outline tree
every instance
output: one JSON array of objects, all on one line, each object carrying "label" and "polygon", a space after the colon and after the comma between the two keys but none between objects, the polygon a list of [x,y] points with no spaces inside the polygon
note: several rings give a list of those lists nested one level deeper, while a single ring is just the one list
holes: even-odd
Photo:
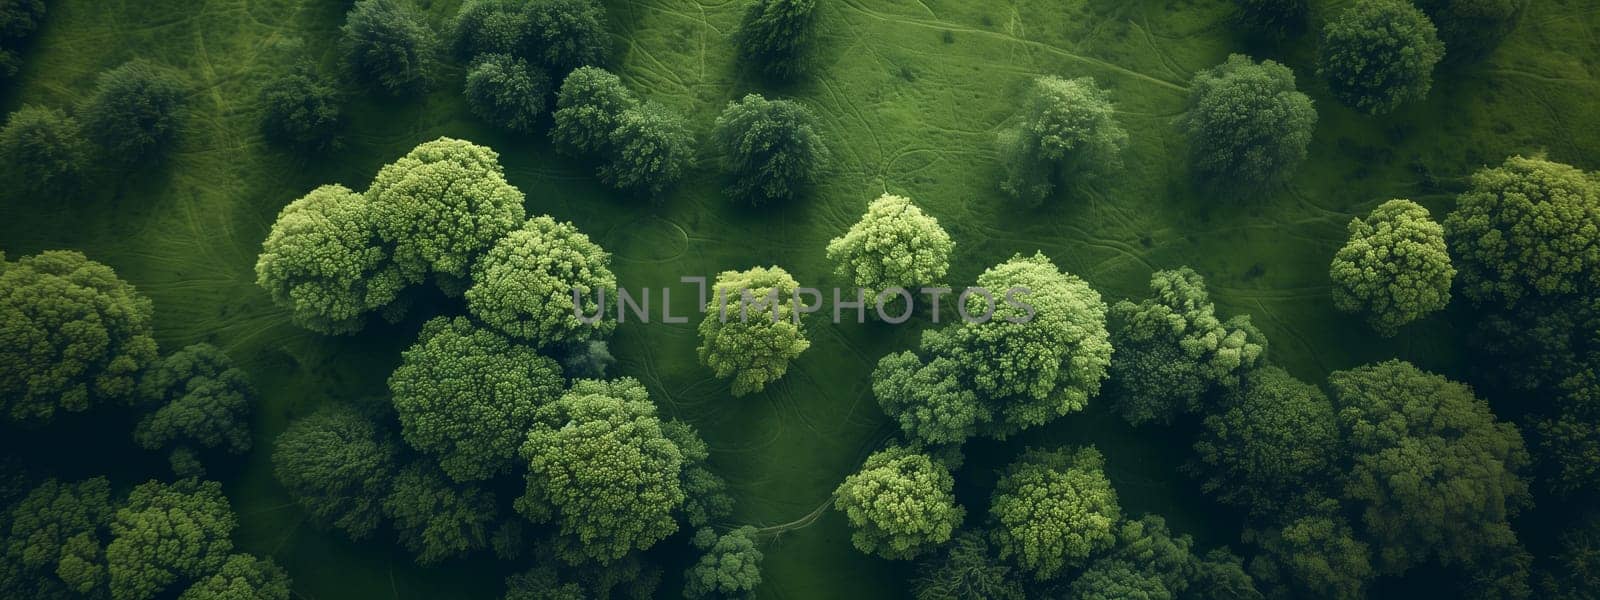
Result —
[{"label": "tree", "polygon": [[1600,487],[1600,419],[1594,419],[1591,410],[1567,410],[1553,417],[1542,419],[1533,424],[1535,432],[1535,458],[1539,464],[1544,485],[1558,496],[1571,496]]},{"label": "tree", "polygon": [[[606,337],[615,329],[615,320],[604,318],[603,296],[617,293],[617,279],[610,269],[610,255],[569,222],[556,222],[550,216],[537,216],[498,240],[473,267],[473,284],[466,292],[468,308],[472,314],[507,335],[543,348],[566,343],[579,343]],[[593,322],[584,322],[592,314]]]},{"label": "tree", "polygon": [[910,584],[914,597],[918,600],[1022,600],[1026,597],[1021,583],[1014,578],[1011,567],[998,561],[983,534],[969,531],[956,535],[943,553],[926,559],[920,563],[915,577]]},{"label": "tree", "polygon": [[1318,74],[1326,79],[1334,97],[1347,106],[1372,115],[1386,114],[1408,101],[1425,99],[1432,84],[1432,70],[1445,54],[1445,46],[1439,40],[1433,23],[1411,3],[1403,0],[1361,0],[1345,10],[1325,27],[1318,62]]},{"label": "tree", "polygon": [[991,498],[990,517],[994,524],[992,538],[1001,558],[1011,560],[1039,581],[1052,580],[1068,568],[1082,565],[1091,555],[1111,548],[1116,542],[1115,524],[1122,518],[1117,495],[1105,475],[1103,457],[1093,446],[1074,449],[1047,450],[1031,449],[1025,452],[1002,473]]},{"label": "tree", "polygon": [[80,412],[102,404],[132,401],[140,373],[158,358],[157,346],[151,332],[152,304],[131,285],[120,279],[110,267],[90,260],[76,251],[48,251],[7,264],[0,255],[0,338],[9,341],[0,346],[0,405],[13,423],[43,424],[52,420],[58,411]]},{"label": "tree", "polygon": [[1223,64],[1196,73],[1191,82],[1188,109],[1177,121],[1189,141],[1191,167],[1201,180],[1213,186],[1247,192],[1273,187],[1290,179],[1307,154],[1307,149],[1317,122],[1317,114],[1309,97],[1296,89],[1293,71],[1271,59],[1257,63],[1242,55],[1231,55]]},{"label": "tree", "polygon": [[143,600],[156,597],[176,584],[218,573],[230,556],[233,546],[230,536],[237,522],[219,483],[189,479],[173,484],[151,481],[134,488],[125,504],[117,510],[110,526],[112,538],[105,551],[111,596],[114,600]]},{"label": "tree", "polygon": [[725,271],[717,277],[702,320],[698,328],[701,342],[697,349],[701,363],[713,369],[718,378],[732,378],[731,393],[736,397],[760,391],[786,373],[790,362],[811,346],[796,309],[796,289],[800,286],[781,266],[768,268],[757,267],[744,271]]},{"label": "tree", "polygon": [[1265,596],[1258,588],[1254,578],[1246,572],[1242,558],[1225,548],[1220,547],[1212,550],[1198,561],[1194,577],[1190,584],[1189,595],[1204,600],[1264,600]]},{"label": "tree", "polygon": [[909,559],[928,552],[948,541],[965,516],[965,509],[956,503],[953,492],[954,480],[947,468],[919,450],[903,446],[891,446],[871,455],[859,471],[847,477],[834,493],[836,508],[846,516],[852,528],[852,541],[859,551],[893,560]]},{"label": "tree", "polygon": [[432,82],[439,42],[435,34],[421,15],[401,0],[359,0],[351,8],[341,29],[341,45],[346,63],[358,78],[392,95],[404,95],[421,91]]},{"label": "tree", "polygon": [[1168,424],[1180,414],[1197,410],[1203,395],[1215,387],[1235,387],[1241,374],[1264,362],[1267,342],[1244,315],[1223,322],[1217,318],[1202,276],[1187,267],[1154,272],[1149,285],[1152,295],[1136,303],[1124,299],[1111,307],[1109,319],[1115,353],[1111,356],[1110,375],[1123,392],[1117,396],[1117,411],[1134,426],[1149,422]]},{"label": "tree", "polygon": [[1507,520],[1531,502],[1527,484],[1518,474],[1530,461],[1516,426],[1496,421],[1487,404],[1466,385],[1420,370],[1406,362],[1391,361],[1333,373],[1329,379],[1342,431],[1352,454],[1352,466],[1344,481],[1344,496],[1361,508],[1367,537],[1375,542],[1378,567],[1381,573],[1399,573],[1436,555],[1443,564],[1470,561],[1518,542]]},{"label": "tree", "polygon": [[896,421],[907,436],[929,444],[959,443],[975,434],[979,427],[993,420],[993,412],[962,379],[963,370],[957,360],[942,356],[936,357],[926,363],[913,352],[908,351],[886,356],[878,363],[873,375],[873,391],[884,413]]},{"label": "tree", "polygon": [[1114,107],[1106,91],[1100,89],[1091,77],[1068,79],[1055,76],[1041,76],[1033,81],[1022,100],[1015,125],[1000,135],[999,156],[1007,174],[1000,188],[1015,198],[1031,206],[1037,206],[1050,197],[1059,187],[1112,174],[1122,167],[1121,154],[1128,144],[1128,136],[1116,119]]},{"label": "tree", "polygon": [[468,0],[461,4],[452,26],[451,41],[454,51],[459,58],[470,61],[482,56],[494,54],[520,56],[527,47],[530,30],[526,2],[522,0]]},{"label": "tree", "polygon": [[1124,560],[1116,559],[1104,559],[1095,562],[1068,587],[1068,597],[1081,600],[1117,600],[1122,599],[1171,600],[1177,597],[1174,591],[1167,588],[1160,577]]},{"label": "tree", "polygon": [[384,514],[392,519],[401,544],[415,555],[418,564],[428,566],[487,547],[490,528],[498,516],[494,495],[476,487],[452,485],[438,469],[419,460],[399,470],[382,504]]},{"label": "tree", "polygon": [[675,532],[678,526],[672,516],[686,498],[679,479],[684,463],[681,451],[665,434],[644,386],[630,377],[613,381],[579,380],[560,399],[539,409],[538,419],[521,450],[528,463],[527,492],[515,502],[518,511],[536,523],[558,521],[558,552],[568,564],[613,562],[634,550],[645,550]]},{"label": "tree", "polygon": [[[32,583],[41,588],[61,587],[83,595],[103,594],[106,588],[106,571],[100,548],[114,511],[110,498],[110,483],[103,477],[72,483],[49,479],[33,489],[7,512],[9,522],[0,541],[0,553],[17,566],[19,577],[35,580],[18,584]],[[7,586],[0,584],[0,591],[9,591]]]},{"label": "tree", "polygon": [[96,79],[96,86],[78,111],[86,137],[98,145],[104,156],[115,162],[130,165],[159,158],[172,146],[178,135],[187,91],[183,83],[170,71],[136,59],[103,73]]},{"label": "tree", "polygon": [[382,518],[382,506],[397,468],[397,444],[370,420],[349,406],[331,405],[293,423],[276,439],[272,456],[275,477],[317,524],[336,526],[354,539],[363,539],[376,529]]},{"label": "tree", "polygon": [[1279,40],[1304,30],[1308,14],[1307,0],[1234,0],[1237,7],[1236,20],[1246,31],[1275,40]]},{"label": "tree", "polygon": [[604,379],[607,371],[616,363],[616,358],[610,353],[608,342],[601,340],[591,340],[583,342],[570,343],[560,346],[557,354],[560,358],[563,370],[568,379]]},{"label": "tree", "polygon": [[1202,477],[1202,489],[1224,503],[1244,509],[1253,517],[1265,519],[1292,513],[1304,495],[1322,493],[1325,482],[1332,479],[1342,450],[1334,407],[1319,388],[1296,379],[1279,367],[1267,367],[1248,371],[1241,385],[1228,391],[1221,410],[1204,418],[1204,432],[1194,446],[1199,461],[1189,469]]},{"label": "tree", "polygon": [[42,0],[0,0],[0,79],[8,79],[16,75],[21,65],[20,51],[26,41],[40,25],[46,13],[46,3]]},{"label": "tree", "polygon": [[746,6],[741,22],[733,37],[741,61],[756,66],[764,75],[781,80],[794,79],[806,70],[805,53],[814,42],[816,34],[816,0],[751,0]]},{"label": "tree", "polygon": [[662,433],[677,447],[683,458],[683,466],[680,476],[680,483],[685,495],[685,501],[681,508],[684,519],[690,527],[706,527],[731,515],[734,506],[732,497],[728,494],[726,482],[708,467],[709,448],[693,427],[681,421],[672,420],[661,423]]},{"label": "tree", "polygon": [[640,102],[622,83],[617,76],[599,67],[582,67],[571,72],[563,81],[558,94],[551,137],[558,150],[574,156],[611,153],[615,132],[624,113],[637,108]]},{"label": "tree", "polygon": [[527,4],[530,35],[527,43],[533,55],[528,58],[540,60],[550,72],[563,76],[580,67],[603,65],[610,53],[611,37],[606,28],[606,14],[603,5],[594,0],[535,0]]},{"label": "tree", "polygon": [[727,189],[728,196],[756,205],[792,199],[800,195],[802,189],[815,182],[830,154],[816,131],[820,125],[814,115],[802,105],[792,100],[768,100],[758,94],[748,94],[742,100],[731,102],[716,120],[712,138],[723,153],[723,166],[732,179]]},{"label": "tree", "polygon": [[643,560],[638,552],[631,553],[616,561],[603,564],[592,563],[577,565],[564,564],[553,549],[554,543],[535,543],[535,564],[531,569],[508,578],[505,600],[582,600],[586,598],[612,598],[632,600],[647,600],[656,597],[661,577],[661,569]]},{"label": "tree", "polygon": [[309,65],[300,65],[264,85],[260,93],[260,100],[264,108],[261,125],[263,133],[269,140],[297,150],[313,152],[323,152],[339,147],[339,131],[343,123],[342,113],[344,101],[334,83]]},{"label": "tree", "polygon": [[25,105],[7,118],[4,128],[0,130],[0,158],[5,164],[5,175],[19,190],[35,193],[46,193],[74,188],[87,169],[88,155],[87,144],[77,121],[60,110],[30,105]]},{"label": "tree", "polygon": [[745,526],[718,537],[709,529],[701,530],[696,536],[697,545],[704,551],[699,560],[685,573],[684,597],[692,599],[707,598],[730,599],[750,599],[755,597],[754,591],[762,581],[760,566],[763,556],[755,541],[756,528]]},{"label": "tree", "polygon": [[282,208],[264,242],[255,267],[257,285],[265,289],[276,305],[288,310],[296,325],[324,334],[348,334],[361,330],[368,313],[389,306],[407,283],[393,260],[391,249],[378,239],[375,214],[366,197],[339,185],[324,185]]},{"label": "tree", "polygon": [[1592,512],[1583,515],[1573,523],[1564,528],[1557,541],[1557,549],[1549,559],[1549,564],[1538,576],[1540,598],[1550,598],[1562,600],[1579,600],[1592,598],[1594,589],[1600,589],[1600,520]]},{"label": "tree", "polygon": [[270,559],[260,559],[247,554],[235,554],[226,561],[218,572],[195,583],[180,596],[178,600],[289,600],[291,582],[287,574]]},{"label": "tree", "polygon": [[920,286],[941,283],[948,270],[954,243],[935,218],[924,214],[909,198],[887,193],[868,204],[865,214],[844,235],[832,239],[826,247],[827,259],[834,264],[835,273],[866,292],[867,297],[876,299],[880,293],[893,288],[915,290]]},{"label": "tree", "polygon": [[1502,39],[1514,29],[1523,7],[1527,4],[1524,0],[1418,0],[1415,5],[1436,25],[1438,36],[1448,51],[1446,62],[1456,62],[1481,57],[1497,46]]},{"label": "tree", "polygon": [[464,94],[473,114],[497,127],[520,133],[528,133],[533,130],[546,107],[546,98],[550,92],[549,76],[542,70],[529,65],[525,60],[506,54],[484,54],[477,58],[467,75]]},{"label": "tree", "polygon": [[404,438],[411,447],[438,457],[439,466],[452,480],[463,482],[489,479],[510,469],[538,408],[560,396],[564,383],[558,363],[525,346],[517,345],[497,333],[476,327],[464,317],[438,317],[424,324],[416,343],[402,354],[402,363],[389,378],[389,386]]},{"label": "tree", "polygon": [[1273,599],[1317,597],[1333,600],[1355,600],[1367,597],[1365,587],[1375,576],[1369,557],[1368,545],[1358,540],[1346,520],[1338,514],[1338,504],[1330,500],[1323,500],[1301,515],[1288,518],[1284,525],[1263,530],[1251,529],[1245,531],[1245,541],[1260,545],[1262,551],[1250,564],[1251,573],[1268,588]]},{"label": "tree", "polygon": [[496,151],[461,140],[442,138],[419,145],[404,157],[380,170],[365,195],[375,216],[378,236],[393,247],[393,260],[408,281],[417,281],[432,271],[449,290],[461,285],[473,260],[524,222],[523,194],[506,181]]},{"label": "tree", "polygon": [[679,181],[694,159],[694,139],[683,116],[656,102],[647,102],[636,107],[625,110],[616,117],[616,125],[607,144],[613,151],[599,169],[599,175],[602,181],[618,189],[658,196]]},{"label": "tree", "polygon": [[1571,294],[1589,289],[1600,277],[1600,182],[1576,168],[1540,158],[1511,157],[1500,167],[1481,170],[1473,175],[1469,189],[1457,198],[1456,209],[1444,219],[1446,243],[1457,254],[1461,291],[1477,305],[1502,304],[1509,310],[1525,299]]},{"label": "tree", "polygon": [[134,431],[134,440],[146,450],[157,450],[167,446],[221,449],[238,455],[252,448],[249,419],[257,395],[245,372],[235,367],[231,358],[211,344],[200,343],[188,346],[156,363],[140,382],[140,394],[143,401],[156,408],[140,420]]},{"label": "tree", "polygon": [[1408,200],[1391,200],[1379,206],[1365,219],[1353,219],[1348,226],[1350,238],[1334,257],[1330,270],[1335,305],[1340,311],[1364,314],[1370,326],[1386,337],[1394,335],[1399,327],[1446,306],[1450,298],[1449,290],[1455,274],[1445,242],[1443,228],[1431,219],[1427,209]]}]

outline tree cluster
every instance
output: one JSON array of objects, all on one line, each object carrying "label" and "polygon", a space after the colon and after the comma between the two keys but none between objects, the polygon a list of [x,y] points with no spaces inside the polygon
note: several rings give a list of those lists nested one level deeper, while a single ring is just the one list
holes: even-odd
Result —
[{"label": "tree cluster", "polygon": [[604,6],[593,0],[470,0],[462,5],[456,16],[451,37],[454,52],[472,65],[466,77],[465,93],[469,106],[478,117],[498,127],[520,133],[532,132],[545,112],[555,82],[562,81],[575,69],[587,66],[602,67],[609,56],[611,44]]},{"label": "tree cluster", "polygon": [[613,74],[599,67],[584,67],[573,71],[562,83],[557,100],[551,137],[559,149],[571,155],[596,159],[601,180],[614,188],[631,191],[657,198],[682,178],[693,161],[694,140],[684,116],[654,101],[642,102]]}]

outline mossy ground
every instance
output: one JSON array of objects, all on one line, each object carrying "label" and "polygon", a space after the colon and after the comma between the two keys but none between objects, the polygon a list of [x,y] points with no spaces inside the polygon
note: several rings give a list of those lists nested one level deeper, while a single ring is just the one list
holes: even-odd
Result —
[{"label": "mossy ground", "polygon": [[[721,195],[714,149],[704,148],[688,182],[658,205],[604,190],[583,163],[555,156],[544,139],[495,132],[471,117],[459,96],[462,71],[451,65],[426,97],[403,101],[370,97],[355,87],[346,147],[323,157],[296,158],[266,145],[258,130],[258,88],[300,52],[331,69],[338,64],[334,43],[347,3],[280,0],[58,0],[16,81],[0,97],[7,112],[26,102],[69,107],[89,92],[98,73],[136,56],[177,67],[192,87],[185,131],[170,161],[132,174],[104,173],[86,194],[27,197],[10,192],[0,206],[0,248],[13,257],[53,248],[76,248],[113,267],[156,301],[157,334],[165,349],[210,340],[240,360],[264,393],[255,424],[256,451],[219,474],[242,520],[241,547],[274,557],[294,574],[298,598],[486,598],[498,596],[505,567],[481,560],[422,570],[386,539],[357,544],[311,527],[270,475],[269,445],[290,420],[322,404],[385,394],[385,378],[427,314],[350,337],[323,337],[296,328],[253,282],[254,255],[279,208],[317,185],[338,182],[362,190],[379,167],[438,135],[464,138],[495,147],[533,213],[572,221],[615,254],[618,277],[631,289],[671,285],[680,277],[778,263],[810,287],[835,286],[822,249],[884,191],[908,195],[945,226],[958,244],[950,282],[960,285],[1015,253],[1042,250],[1064,269],[1086,278],[1110,300],[1143,294],[1150,271],[1187,264],[1206,276],[1223,314],[1250,313],[1271,339],[1271,359],[1313,382],[1334,370],[1394,356],[1471,380],[1460,346],[1467,319],[1459,306],[1383,340],[1331,307],[1326,268],[1349,219],[1395,196],[1416,199],[1441,219],[1470,171],[1514,153],[1540,153],[1588,169],[1600,168],[1600,11],[1588,0],[1532,0],[1516,32],[1488,59],[1442,71],[1428,100],[1376,119],[1336,105],[1314,74],[1314,35],[1272,46],[1234,35],[1225,1],[1068,1],[840,0],[822,3],[814,76],[791,86],[772,86],[736,68],[727,36],[740,18],[737,0],[608,0],[618,73],[642,96],[687,112],[702,141],[723,105],[749,91],[798,98],[817,112],[834,159],[821,186],[801,202],[758,209],[737,207]],[[773,526],[808,515],[892,431],[870,395],[869,374],[878,357],[914,344],[916,327],[811,322],[812,348],[768,391],[736,399],[695,360],[695,325],[623,324],[613,342],[621,373],[643,379],[665,413],[695,422],[713,449],[712,463],[735,486],[739,522]],[[1174,127],[1191,75],[1233,52],[1275,58],[1291,66],[1321,114],[1310,159],[1288,188],[1255,200],[1196,191],[1185,169],[1185,142]],[[1039,74],[1090,76],[1110,90],[1132,139],[1125,172],[1102,190],[1065,197],[1042,210],[1019,209],[1000,194],[993,141],[1028,79]],[[973,443],[960,492],[972,522],[984,517],[993,471],[1025,444],[1097,444],[1128,514],[1159,513],[1207,547],[1237,543],[1238,517],[1208,502],[1176,469],[1187,456],[1187,431],[1155,427],[1133,430],[1107,411],[1104,402],[1006,443]],[[811,526],[789,530],[767,545],[763,598],[894,597],[909,569],[856,553],[842,519],[830,510]],[[77,435],[43,435],[31,441],[82,472],[111,472],[123,486],[159,473],[160,460],[131,453],[117,425],[66,423]],[[427,11],[442,27],[458,3],[438,0]],[[1314,2],[1313,29],[1346,3]],[[675,314],[689,311],[692,286],[674,287]],[[1504,398],[1496,408],[1515,414],[1515,398]],[[424,311],[460,311],[448,303]]]}]

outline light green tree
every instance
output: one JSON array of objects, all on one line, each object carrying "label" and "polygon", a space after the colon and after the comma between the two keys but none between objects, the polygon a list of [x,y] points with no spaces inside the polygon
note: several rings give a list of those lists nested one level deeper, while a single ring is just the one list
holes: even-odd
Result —
[{"label": "light green tree", "polygon": [[390,248],[377,238],[375,215],[365,197],[342,186],[326,184],[283,208],[264,242],[255,266],[256,284],[265,289],[276,305],[290,311],[291,320],[302,327],[326,334],[351,334],[363,328],[367,314],[391,304],[407,282],[392,260]]},{"label": "light green tree", "polygon": [[701,363],[713,369],[718,378],[732,378],[731,392],[735,397],[760,391],[786,373],[790,362],[811,346],[796,309],[795,289],[800,286],[781,266],[768,268],[757,267],[744,271],[725,271],[718,276],[711,291],[704,318],[698,326],[701,342],[697,350]]},{"label": "light green tree", "polygon": [[1326,25],[1323,32],[1318,63],[1318,74],[1325,78],[1334,97],[1347,106],[1374,115],[1391,112],[1405,102],[1425,99],[1431,87],[1433,67],[1445,56],[1445,45],[1439,41],[1434,24],[1410,2],[1403,0],[1359,0]]},{"label": "light green tree", "polygon": [[826,256],[834,265],[835,273],[857,287],[865,290],[868,298],[876,299],[880,292],[897,287],[916,293],[920,286],[941,284],[949,268],[950,256],[955,246],[936,218],[925,214],[907,197],[887,193],[868,204],[865,214],[844,235],[832,239],[826,247]]},{"label": "light green tree", "polygon": [[1250,193],[1288,181],[1305,158],[1318,117],[1310,98],[1296,89],[1294,75],[1288,67],[1270,60],[1257,63],[1242,55],[1231,55],[1223,64],[1196,73],[1191,82],[1188,109],[1177,123],[1188,136],[1191,166],[1198,178],[1212,186],[1231,193]]},{"label": "light green tree", "polygon": [[189,479],[173,484],[151,481],[135,487],[122,507],[117,510],[110,526],[112,538],[105,551],[111,596],[114,600],[147,600],[158,596],[175,584],[218,573],[231,555],[233,545],[230,536],[237,522],[219,483]]},{"label": "light green tree", "polygon": [[[473,267],[473,284],[466,292],[468,307],[472,314],[505,334],[542,348],[603,338],[615,328],[615,321],[604,317],[605,309],[598,301],[601,295],[615,299],[618,281],[610,269],[610,255],[571,223],[557,222],[549,216],[537,216],[499,240]],[[578,312],[586,317],[594,315],[594,323],[585,323]],[[575,306],[575,293],[581,302]]]},{"label": "light green tree", "polygon": [[868,457],[861,469],[848,477],[834,492],[836,508],[845,515],[852,528],[852,542],[862,552],[890,559],[909,559],[928,552],[949,540],[965,516],[965,509],[956,503],[953,492],[954,480],[947,467],[917,449],[904,446],[891,446]]},{"label": "light green tree", "polygon": [[1042,76],[1033,81],[1022,101],[1017,117],[1018,123],[1000,135],[999,153],[1006,175],[1000,187],[1013,197],[1030,205],[1038,205],[1048,198],[1060,187],[1109,175],[1122,168],[1121,154],[1128,144],[1128,135],[1115,118],[1115,110],[1107,92],[1099,88],[1091,77],[1068,79],[1055,76]]},{"label": "light green tree", "polygon": [[873,374],[873,391],[884,413],[896,421],[907,436],[931,444],[960,443],[977,432],[978,428],[993,420],[994,412],[988,404],[981,401],[970,385],[962,380],[963,369],[955,359],[939,355],[926,363],[913,352],[907,351],[886,356],[880,360]]},{"label": "light green tree", "polygon": [[993,523],[992,536],[1000,557],[1011,560],[1040,582],[1054,579],[1066,569],[1083,565],[1093,554],[1110,549],[1116,542],[1116,524],[1122,518],[1117,496],[1104,472],[1104,459],[1094,447],[1050,451],[1030,448],[1002,473],[991,498],[990,518]]},{"label": "light green tree", "polygon": [[1446,306],[1450,298],[1449,291],[1455,274],[1445,242],[1443,228],[1431,219],[1427,209],[1408,200],[1391,200],[1379,206],[1364,219],[1353,219],[1348,226],[1350,238],[1335,256],[1330,267],[1335,307],[1342,311],[1366,315],[1368,324],[1383,336],[1393,336],[1399,327]]},{"label": "light green tree", "polygon": [[753,599],[762,579],[760,566],[764,557],[757,545],[755,527],[744,526],[717,537],[710,529],[699,530],[695,537],[695,544],[704,552],[699,559],[685,574],[684,597],[692,599],[708,598],[732,600],[737,599]]}]

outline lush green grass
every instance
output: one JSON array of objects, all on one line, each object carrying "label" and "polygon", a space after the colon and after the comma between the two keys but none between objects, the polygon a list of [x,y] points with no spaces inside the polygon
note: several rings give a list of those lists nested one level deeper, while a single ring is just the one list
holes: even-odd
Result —
[{"label": "lush green grass", "polygon": [[[256,130],[258,87],[290,61],[289,40],[331,68],[345,3],[283,0],[58,0],[20,78],[3,96],[7,111],[25,102],[69,106],[89,90],[97,72],[137,56],[181,68],[193,87],[188,125],[175,158],[152,172],[104,175],[100,188],[81,197],[7,197],[0,207],[0,248],[14,256],[51,248],[79,248],[114,267],[157,302],[157,334],[166,349],[207,339],[229,351],[252,372],[264,395],[255,429],[257,451],[222,475],[242,520],[241,545],[286,564],[304,598],[497,596],[502,568],[477,562],[422,570],[384,540],[356,545],[310,527],[272,478],[267,453],[274,434],[319,404],[385,394],[385,379],[425,315],[344,339],[300,331],[254,286],[252,268],[259,243],[280,207],[322,182],[363,188],[377,169],[420,142],[449,134],[499,149],[512,182],[526,192],[530,211],[573,221],[614,253],[624,286],[660,288],[686,276],[778,263],[808,286],[834,286],[822,248],[883,191],[907,194],[943,222],[958,244],[951,281],[960,284],[1016,252],[1042,250],[1066,270],[1086,277],[1110,300],[1141,294],[1150,270],[1189,264],[1206,276],[1224,313],[1250,312],[1272,339],[1271,357],[1299,376],[1319,381],[1328,371],[1395,356],[1463,377],[1458,317],[1435,317],[1384,341],[1332,309],[1325,270],[1350,218],[1392,197],[1411,197],[1443,216],[1467,173],[1512,153],[1538,152],[1589,169],[1600,167],[1600,13],[1586,0],[1533,0],[1517,32],[1488,60],[1441,74],[1429,101],[1372,119],[1335,105],[1314,75],[1314,39],[1253,51],[1290,64],[1322,114],[1310,160],[1288,190],[1257,201],[1198,196],[1187,182],[1183,141],[1173,127],[1191,74],[1249,46],[1228,32],[1226,2],[866,0],[823,2],[816,78],[776,91],[736,69],[726,37],[739,18],[740,2],[609,1],[621,76],[642,95],[688,113],[702,139],[725,102],[752,90],[799,98],[819,113],[834,161],[817,193],[792,205],[750,211],[722,198],[712,148],[683,187],[658,206],[606,192],[581,164],[554,156],[544,141],[493,132],[469,116],[459,96],[459,67],[423,100],[357,100],[347,147],[326,158],[298,160],[267,147]],[[811,322],[812,348],[767,392],[735,399],[696,362],[694,325],[624,324],[614,344],[622,373],[645,380],[663,411],[696,423],[713,448],[713,463],[736,487],[739,521],[774,526],[809,515],[890,431],[870,394],[868,376],[878,357],[913,344],[915,328],[828,323]],[[1126,173],[1109,190],[1035,211],[1018,210],[1000,194],[992,140],[1030,76],[1091,76],[1111,90],[1132,140]],[[983,517],[994,470],[1024,444],[1098,444],[1128,513],[1162,513],[1206,547],[1237,542],[1237,517],[1218,510],[1175,470],[1187,454],[1185,431],[1127,427],[1101,405],[1009,442],[972,444],[960,494],[974,521]],[[854,552],[842,519],[830,511],[812,525],[787,531],[768,544],[763,598],[891,597],[907,570]],[[151,460],[112,455],[105,463],[124,484],[153,473]],[[674,286],[675,313],[687,312],[693,287]],[[457,3],[438,0],[428,10],[442,25]],[[1319,22],[1344,3],[1314,3]],[[1424,165],[1438,183],[1424,186],[1414,166]],[[113,437],[102,444],[112,454],[127,449]]]}]

